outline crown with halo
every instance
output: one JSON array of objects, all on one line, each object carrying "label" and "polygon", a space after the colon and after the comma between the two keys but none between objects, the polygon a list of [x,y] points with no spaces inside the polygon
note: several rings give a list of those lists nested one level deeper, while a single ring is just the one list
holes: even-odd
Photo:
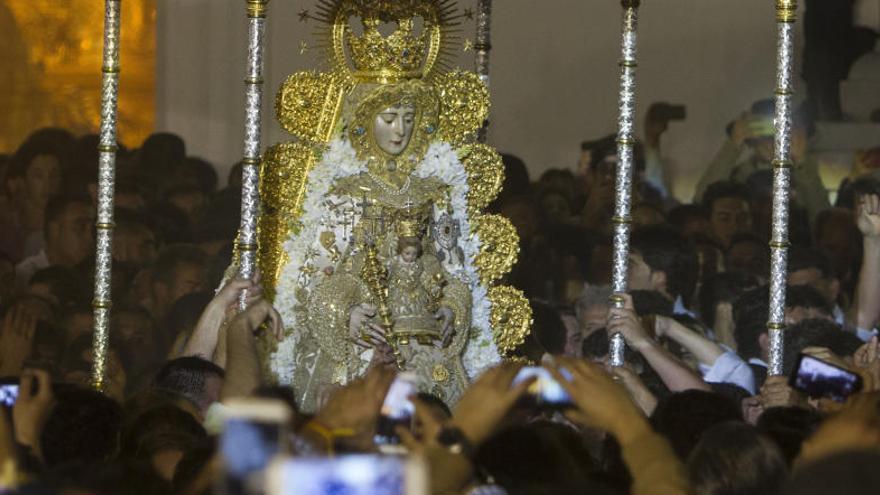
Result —
[{"label": "crown with halo", "polygon": [[456,40],[454,28],[458,25],[455,0],[322,0],[318,6],[316,19],[324,25],[318,31],[318,36],[326,40],[325,46],[338,72],[348,74],[355,82],[388,84],[410,79],[432,78],[439,73],[447,71],[454,56],[451,46]]}]

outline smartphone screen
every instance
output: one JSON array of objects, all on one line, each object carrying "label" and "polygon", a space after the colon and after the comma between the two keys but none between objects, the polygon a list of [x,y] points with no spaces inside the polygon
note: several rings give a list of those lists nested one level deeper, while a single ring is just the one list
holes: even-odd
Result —
[{"label": "smartphone screen", "polygon": [[18,397],[19,389],[19,384],[4,384],[0,386],[0,405],[10,408],[13,407]]},{"label": "smartphone screen", "polygon": [[231,403],[229,407],[229,414],[224,422],[223,432],[220,439],[220,452],[222,457],[223,471],[221,492],[226,495],[255,495],[265,493],[265,478],[266,470],[275,458],[286,453],[285,439],[290,413],[286,405],[278,401],[264,400],[251,400]]},{"label": "smartphone screen", "polygon": [[382,405],[377,425],[377,431],[373,441],[379,446],[400,445],[400,439],[396,432],[397,426],[411,427],[415,409],[409,397],[418,393],[417,378],[414,374],[406,373],[400,373],[392,383]]},{"label": "smartphone screen", "polygon": [[429,493],[425,466],[419,459],[400,456],[368,455],[352,455],[332,458],[302,458],[286,459],[271,466],[269,477],[270,485],[269,495],[425,495]]},{"label": "smartphone screen", "polygon": [[794,388],[803,392],[812,398],[827,397],[839,402],[843,402],[852,394],[862,390],[862,380],[859,375],[809,355],[801,354],[796,364],[796,370],[790,379],[790,385]]},{"label": "smartphone screen", "polygon": [[[537,378],[520,400],[522,406],[556,410],[570,408],[573,404],[571,398],[565,390],[554,378],[548,370],[542,367],[523,367],[511,383],[513,387],[532,377]],[[570,380],[572,375],[567,370],[561,369],[563,376]]]}]

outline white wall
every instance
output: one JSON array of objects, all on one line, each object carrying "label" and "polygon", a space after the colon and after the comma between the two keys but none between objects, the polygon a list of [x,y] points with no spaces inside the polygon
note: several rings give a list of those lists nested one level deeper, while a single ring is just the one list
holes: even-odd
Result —
[{"label": "white wall", "polygon": [[[493,103],[491,140],[498,149],[521,155],[536,176],[549,167],[569,166],[576,162],[580,141],[615,131],[620,2],[609,0],[494,0],[492,78]],[[675,170],[677,195],[688,199],[700,172],[723,138],[724,126],[754,100],[771,95],[774,80],[775,36],[773,2],[762,0],[648,0],[640,10],[638,91],[640,116],[652,101],[683,103],[688,106],[688,121],[672,125],[662,144]],[[226,168],[241,155],[244,58],[246,25],[243,0],[159,0],[157,128],[182,133],[192,154],[201,155]],[[311,25],[298,22],[296,14],[302,8],[313,8],[313,0],[276,0],[270,3],[264,121],[264,146],[286,138],[274,120],[274,94],[287,73],[315,66],[317,52],[298,53],[301,40],[310,41]],[[459,63],[470,69],[472,54],[463,52]],[[470,38],[474,24],[466,22],[464,34]],[[474,0],[459,1],[461,7],[473,5]]]}]

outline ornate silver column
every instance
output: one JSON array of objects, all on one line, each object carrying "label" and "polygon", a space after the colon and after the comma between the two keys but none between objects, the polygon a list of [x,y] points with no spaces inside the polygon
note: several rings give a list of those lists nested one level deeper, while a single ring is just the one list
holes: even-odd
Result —
[{"label": "ornate silver column", "polygon": [[[246,86],[246,108],[244,150],[242,176],[241,221],[236,246],[239,263],[239,278],[249,279],[254,276],[255,271],[257,244],[257,220],[260,205],[259,190],[259,165],[260,161],[263,81],[262,75],[263,69],[264,34],[268,0],[246,0],[248,23],[248,52],[247,75],[244,81]],[[242,294],[239,307],[243,310],[246,306],[246,294]]]},{"label": "ornate silver column", "polygon": [[99,391],[104,390],[107,367],[108,346],[111,302],[111,282],[115,169],[117,145],[117,112],[119,72],[119,49],[121,4],[120,0],[106,0],[104,28],[100,131],[96,231],[95,283],[93,304],[94,318],[92,384]]},{"label": "ornate silver column", "polygon": [[[477,29],[476,33],[475,54],[475,71],[484,84],[489,88],[489,84],[491,41],[491,28],[492,0],[478,0],[476,23]],[[479,131],[478,137],[479,141],[485,143],[487,139],[488,127],[488,119]]]},{"label": "ornate silver column", "polygon": [[771,257],[768,333],[770,338],[769,363],[769,375],[779,375],[783,374],[783,348],[784,316],[787,279],[788,233],[790,189],[792,107],[793,85],[793,40],[797,9],[797,0],[776,0],[776,19],[778,28],[777,41],[777,66],[775,100],[775,148],[773,164],[773,193],[770,248]]},{"label": "ornate silver column", "polygon": [[[639,0],[622,0],[623,13],[622,22],[620,72],[618,131],[617,144],[618,163],[616,171],[613,243],[612,289],[615,294],[612,298],[612,303],[617,307],[622,307],[623,299],[617,294],[627,292],[628,262],[631,221],[632,179],[634,138],[635,95],[636,49]],[[625,342],[623,336],[618,333],[611,336],[609,349],[610,361],[613,366],[621,366],[624,361]]]}]

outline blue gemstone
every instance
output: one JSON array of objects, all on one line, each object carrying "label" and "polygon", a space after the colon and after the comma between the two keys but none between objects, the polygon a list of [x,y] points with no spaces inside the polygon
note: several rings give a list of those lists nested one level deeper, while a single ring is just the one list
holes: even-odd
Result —
[{"label": "blue gemstone", "polygon": [[357,127],[354,129],[354,133],[359,136],[361,136],[365,134],[366,133],[366,129],[362,127]]}]

